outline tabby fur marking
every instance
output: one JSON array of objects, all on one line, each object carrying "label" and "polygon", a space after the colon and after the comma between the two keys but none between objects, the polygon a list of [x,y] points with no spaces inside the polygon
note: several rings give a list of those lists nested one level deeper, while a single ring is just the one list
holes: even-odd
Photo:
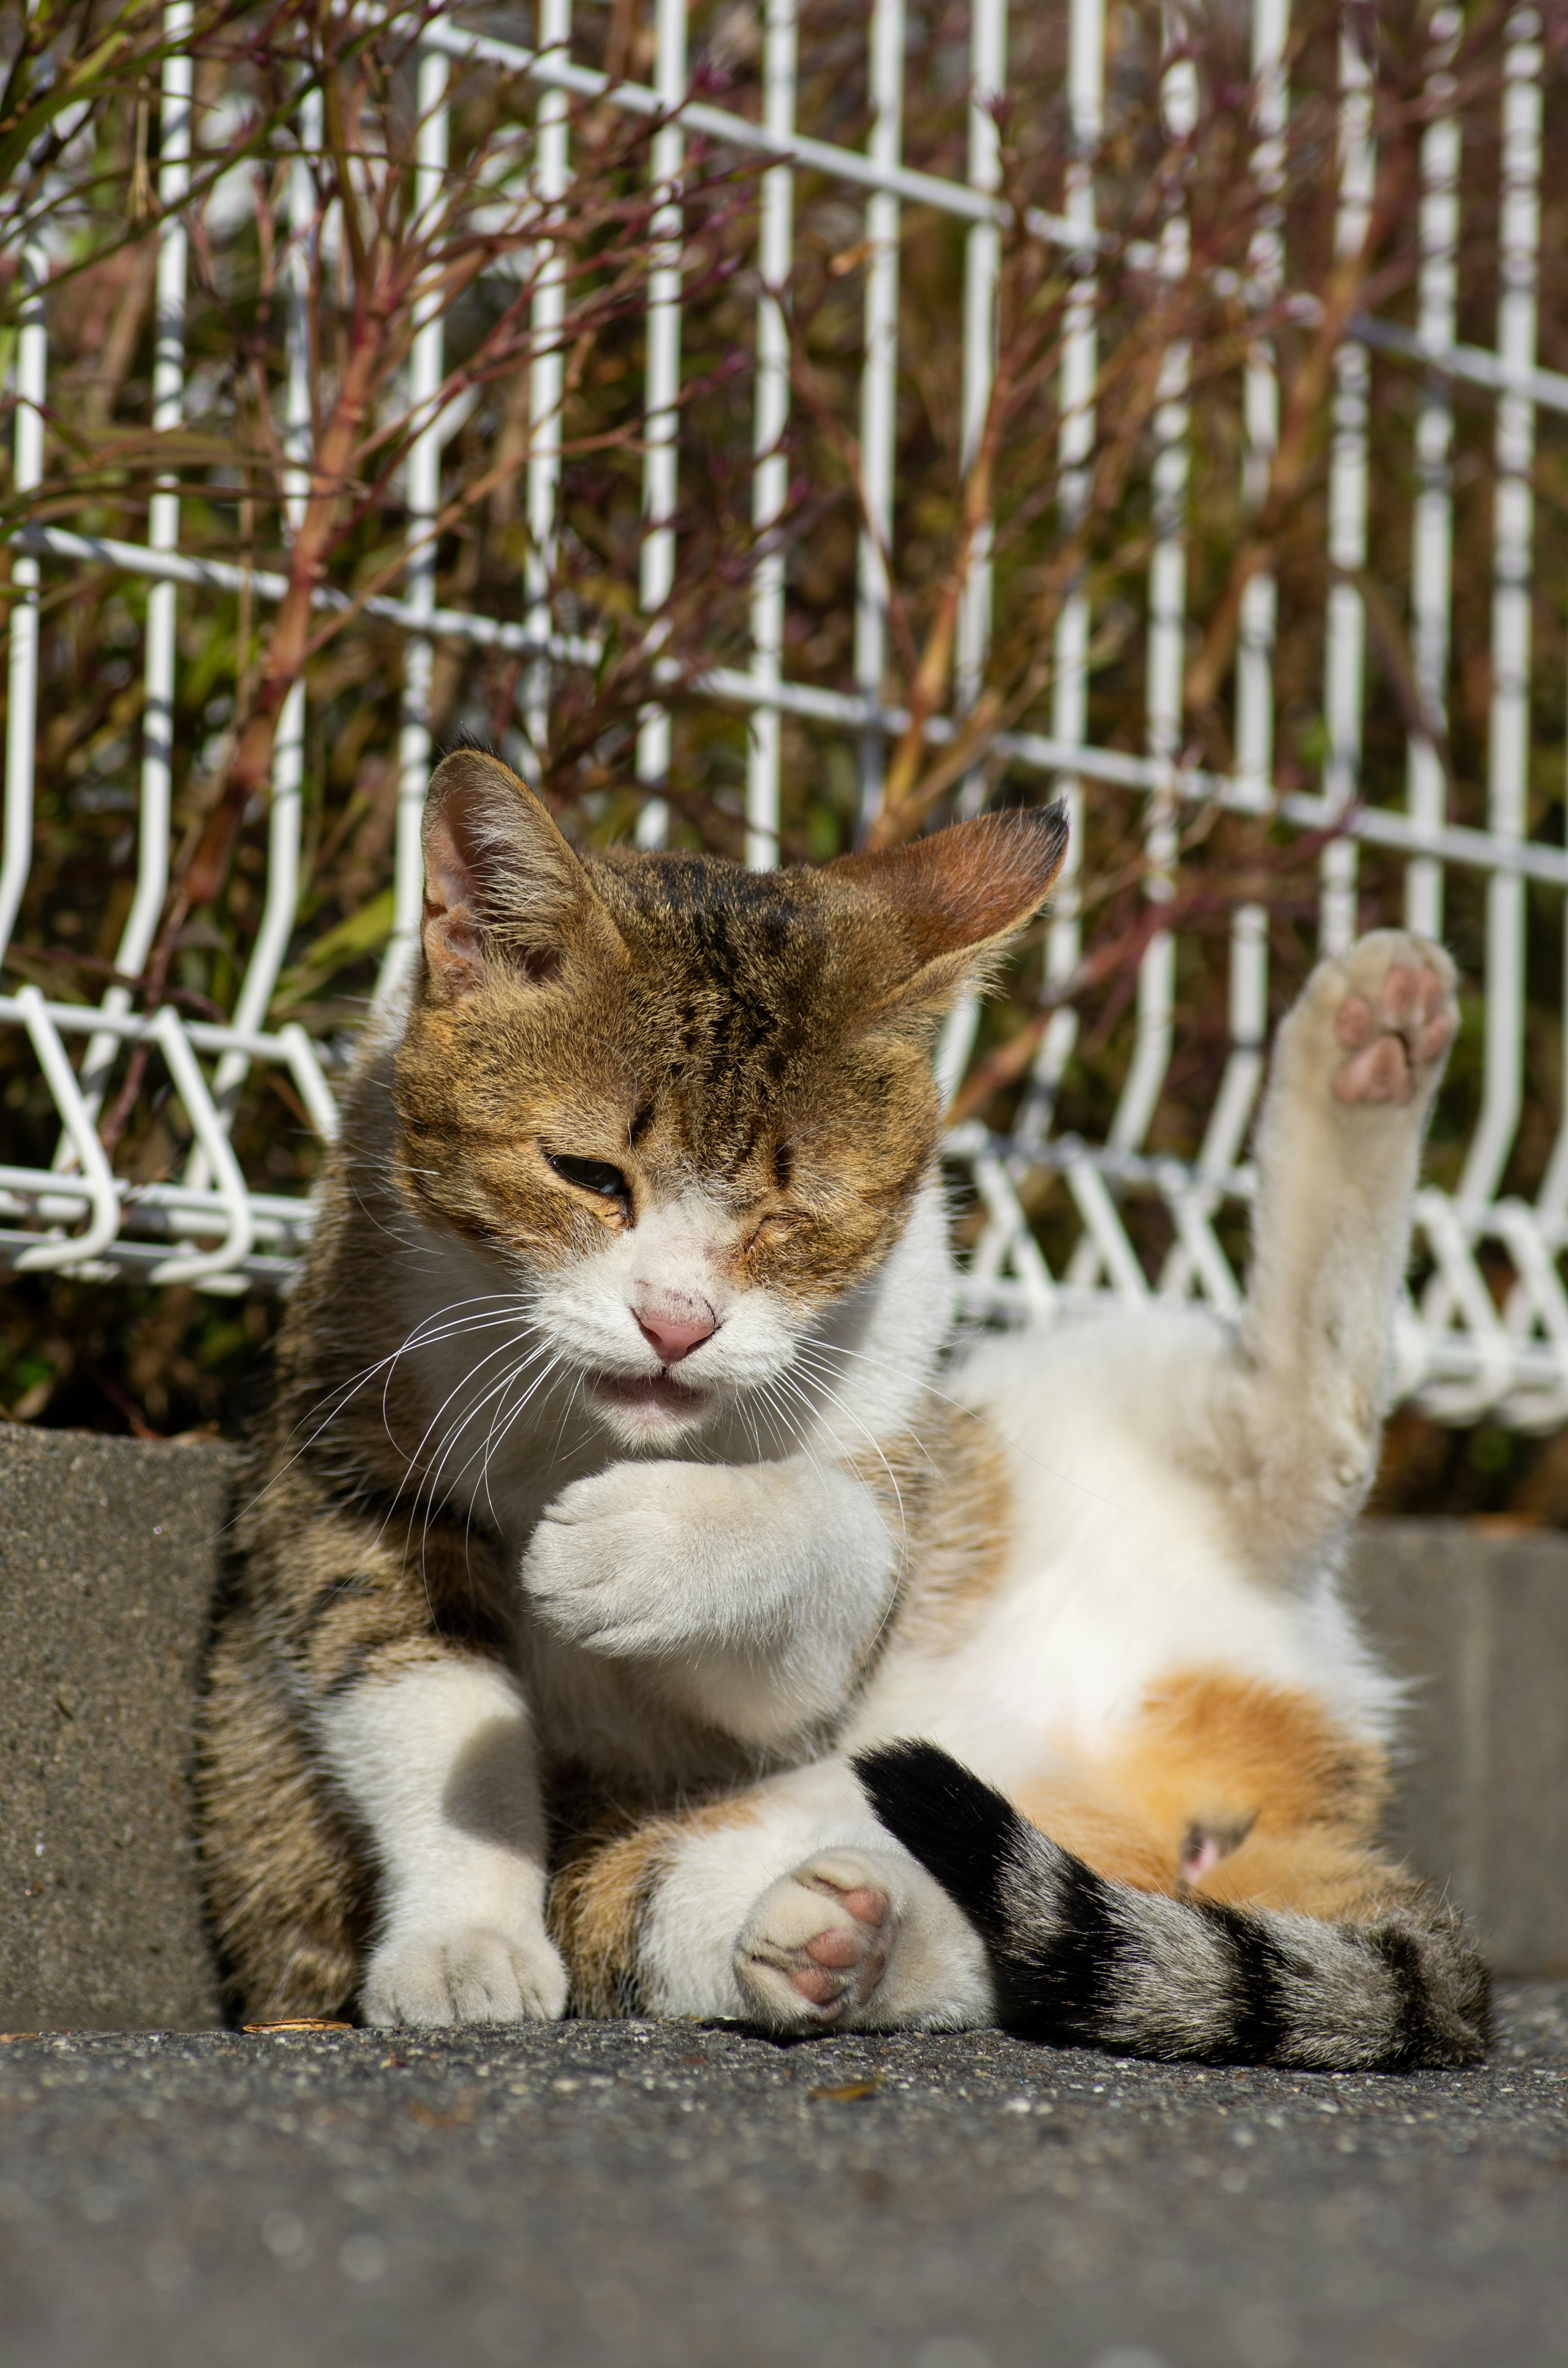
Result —
[{"label": "tabby fur marking", "polygon": [[207,1892],[235,2005],[253,2020],[358,2010],[369,2023],[436,2026],[583,2011],[743,2016],[778,2031],[1010,2024],[1134,2052],[1339,2067],[1467,2062],[1485,2045],[1486,1977],[1457,1918],[1377,1849],[1399,1692],[1358,1638],[1335,1587],[1345,1537],[1374,1470],[1421,1141],[1457,1017],[1449,957],[1425,939],[1384,930],[1319,967],[1280,1029],[1258,1134],[1254,1262],[1240,1319],[1166,1304],[1068,1319],[950,1352],[954,1283],[939,1183],[933,1048],[943,1016],[1040,907],[1066,843],[1055,811],[986,816],[892,852],[760,875],[690,853],[574,853],[534,796],[493,757],[461,750],[437,770],[426,813],[424,951],[403,1008],[371,1032],[352,1077],[253,1463],[239,1568],[210,1658],[199,1764]]}]

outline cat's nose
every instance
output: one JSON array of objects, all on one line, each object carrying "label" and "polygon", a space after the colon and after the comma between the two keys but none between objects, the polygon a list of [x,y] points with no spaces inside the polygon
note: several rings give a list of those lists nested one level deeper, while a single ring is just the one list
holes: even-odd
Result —
[{"label": "cat's nose", "polygon": [[718,1327],[717,1315],[705,1303],[693,1301],[678,1308],[648,1304],[631,1310],[641,1331],[666,1367],[679,1361],[711,1336]]}]

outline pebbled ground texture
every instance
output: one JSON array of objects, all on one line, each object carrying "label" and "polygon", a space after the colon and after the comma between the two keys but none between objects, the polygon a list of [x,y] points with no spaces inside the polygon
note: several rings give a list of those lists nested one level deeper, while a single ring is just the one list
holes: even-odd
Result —
[{"label": "pebbled ground texture", "polygon": [[11,2036],[0,2046],[0,2357],[8,2368],[183,2368],[492,2362],[528,2368],[1557,2368],[1568,2360],[1568,1984],[1507,1987],[1494,2057],[1478,2071],[1392,2078],[1173,2068],[1040,2048],[1004,2036],[832,2035],[787,2044],[702,2022],[570,2023],[438,2036],[355,2031]]}]

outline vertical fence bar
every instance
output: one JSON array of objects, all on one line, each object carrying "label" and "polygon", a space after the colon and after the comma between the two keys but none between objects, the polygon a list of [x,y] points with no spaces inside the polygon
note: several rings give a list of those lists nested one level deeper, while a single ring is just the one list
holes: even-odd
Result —
[{"label": "vertical fence bar", "polygon": [[[790,409],[790,338],[783,305],[792,260],[794,167],[786,164],[770,167],[762,179],[758,264],[762,284],[756,324],[756,384],[754,439],[753,526],[759,541],[751,593],[752,673],[765,687],[776,689],[780,678],[785,607],[785,557],[773,536],[788,496],[789,461],[782,444]],[[748,749],[745,859],[751,869],[765,869],[778,861],[781,721],[778,707],[763,700],[753,712]],[[783,140],[793,132],[796,97],[797,0],[767,0],[764,64],[763,120],[767,131]]]},{"label": "vertical fence bar", "polygon": [[[652,175],[661,200],[652,224],[656,243],[649,281],[645,390],[645,448],[640,597],[643,613],[656,617],[673,591],[676,559],[675,513],[677,481],[678,390],[680,370],[683,210],[680,199],[685,141],[678,120],[664,123],[653,142]],[[687,0],[657,0],[655,85],[662,110],[678,110],[687,94]],[[671,746],[668,710],[651,701],[642,711],[637,745],[636,775],[645,792],[667,784]],[[668,832],[668,808],[664,797],[646,795],[635,829],[638,845],[661,846]],[[665,635],[657,622],[650,630],[650,647],[657,649]]]},{"label": "vertical fence bar", "polygon": [[[40,642],[40,571],[38,558],[22,551],[12,555],[4,855],[0,862],[0,955],[8,946],[31,866],[34,776]],[[18,501],[41,483],[43,472],[43,406],[47,391],[47,343],[43,295],[48,270],[42,248],[29,244],[19,256],[22,294],[14,375],[16,401],[12,482]]]},{"label": "vertical fence bar", "polygon": [[[1171,901],[1176,846],[1176,812],[1173,773],[1180,754],[1185,664],[1190,345],[1180,336],[1165,351],[1158,384],[1153,477],[1154,546],[1150,564],[1146,718],[1146,749],[1166,777],[1153,793],[1145,828],[1146,896],[1158,905]],[[1168,1067],[1172,1042],[1176,949],[1173,932],[1162,928],[1153,937],[1140,963],[1134,1054],[1108,1137],[1113,1149],[1134,1150],[1146,1135]],[[1176,143],[1191,141],[1199,120],[1197,72],[1193,59],[1177,55],[1162,78],[1162,112],[1166,137]],[[1187,279],[1190,258],[1190,235],[1185,203],[1173,206],[1161,230],[1159,268],[1165,287],[1179,290]],[[1165,12],[1165,47],[1177,49],[1190,35],[1185,10],[1173,6]]]},{"label": "vertical fence bar", "polygon": [[[1264,201],[1248,258],[1255,301],[1264,305],[1278,300],[1285,274],[1284,214],[1289,106],[1286,51],[1290,24],[1290,0],[1255,0],[1253,17],[1254,180]],[[1219,1098],[1199,1156],[1207,1168],[1227,1170],[1239,1156],[1261,1080],[1267,1019],[1267,919],[1262,905],[1247,904],[1235,914],[1231,935],[1228,1023],[1232,1047]],[[1236,683],[1236,770],[1257,811],[1266,812],[1271,801],[1274,757],[1273,675],[1278,598],[1275,573],[1267,568],[1253,577],[1244,591],[1238,644]],[[1255,513],[1264,499],[1278,444],[1279,422],[1278,383],[1273,347],[1261,339],[1249,351],[1244,374],[1244,505]]]},{"label": "vertical fence bar", "polygon": [[[1568,898],[1564,899],[1562,917],[1562,974],[1560,986],[1562,1016],[1560,1065],[1561,1120],[1534,1208],[1541,1229],[1543,1253],[1557,1269],[1556,1235],[1568,1210]],[[1568,840],[1568,779],[1564,782],[1564,837]],[[1563,1415],[1568,1417],[1568,1374],[1561,1396]]]},{"label": "vertical fence bar", "polygon": [[[1324,793],[1335,816],[1348,808],[1358,793],[1361,764],[1365,625],[1361,593],[1345,575],[1358,575],[1365,565],[1368,488],[1367,438],[1371,364],[1366,347],[1346,340],[1335,352],[1327,550],[1331,571],[1325,620]],[[1335,227],[1336,256],[1358,254],[1368,234],[1374,180],[1371,63],[1362,51],[1360,13],[1352,1],[1342,12],[1339,43],[1340,107],[1339,192]],[[1341,837],[1326,847],[1321,867],[1320,939],[1324,952],[1344,952],[1354,939],[1357,927],[1357,855],[1353,841]]]},{"label": "vertical fence bar", "polygon": [[[528,630],[543,643],[552,629],[551,589],[555,571],[564,359],[559,342],[565,304],[565,262],[560,241],[562,202],[569,187],[568,97],[563,90],[546,88],[539,103],[534,188],[541,209],[547,210],[546,234],[540,245],[531,316],[534,348],[529,382],[529,441],[526,495],[528,533],[526,575]],[[549,703],[553,671],[548,655],[541,655],[529,666],[524,720],[536,780],[542,775],[549,740]],[[539,42],[541,53],[568,52],[573,0],[540,0]]]},{"label": "vertical fence bar", "polygon": [[[995,365],[1001,240],[998,225],[989,222],[972,224],[965,238],[962,414],[962,468],[966,484],[976,461],[991,400]],[[989,195],[1000,188],[1000,135],[994,108],[1005,93],[1007,25],[1006,0],[971,0],[968,176],[970,186]],[[960,712],[971,712],[979,695],[991,637],[993,588],[993,525],[989,515],[976,532],[961,597],[957,630],[956,691]],[[960,808],[966,815],[979,811],[984,793],[984,769],[978,768],[968,776],[960,791]]]},{"label": "vertical fence bar", "polygon": [[[317,186],[308,159],[312,148],[320,152],[320,94],[312,91],[301,103],[302,150],[293,159],[290,177],[290,249],[287,265],[287,379],[283,443],[286,459],[282,490],[284,520],[290,541],[303,522],[310,492],[312,436],[309,299],[316,224]],[[291,689],[279,719],[273,767],[267,903],[257,941],[235,1012],[236,1028],[262,1028],[290,933],[298,901],[305,731],[305,692],[302,679]]]},{"label": "vertical fence bar", "polygon": [[[1497,398],[1494,437],[1494,563],[1488,814],[1489,828],[1504,838],[1519,839],[1528,830],[1535,408],[1526,395],[1506,392]],[[1511,371],[1528,374],[1536,361],[1541,115],[1540,21],[1528,6],[1513,13],[1507,26],[1503,102],[1503,188],[1497,351]],[[1497,870],[1488,882],[1484,1077],[1482,1111],[1457,1193],[1460,1203],[1488,1202],[1498,1192],[1517,1130],[1522,1093],[1525,962],[1525,884],[1521,875]]]},{"label": "vertical fence bar", "polygon": [[[416,958],[423,912],[422,824],[431,758],[430,708],[434,659],[433,641],[422,632],[405,635],[398,767],[393,926],[377,982],[374,1008],[380,1011],[396,997]],[[408,393],[411,415],[422,423],[411,443],[405,464],[408,557],[405,569],[405,600],[423,615],[436,608],[437,548],[432,528],[439,512],[441,458],[445,429],[437,404],[445,374],[444,318],[439,291],[433,287],[418,300],[409,362]],[[418,123],[415,176],[415,216],[426,222],[442,203],[448,163],[449,63],[444,53],[432,51],[420,54],[417,80]]]},{"label": "vertical fence bar", "polygon": [[[1522,1098],[1526,911],[1523,879],[1496,869],[1487,883],[1483,1104],[1455,1197],[1458,1205],[1438,1247],[1446,1253],[1422,1298],[1421,1315],[1429,1340],[1450,1328],[1456,1317],[1476,1344],[1478,1381],[1430,1390],[1427,1400],[1454,1419],[1476,1414],[1496,1395],[1501,1341],[1488,1290],[1469,1258],[1474,1226],[1499,1189],[1517,1132]],[[1531,657],[1530,569],[1533,526],[1534,407],[1526,396],[1510,392],[1498,394],[1495,416],[1488,825],[1503,837],[1521,837],[1528,828],[1529,686]],[[1502,109],[1502,193],[1497,350],[1504,362],[1521,373],[1535,365],[1540,226],[1540,110],[1539,20],[1528,6],[1512,13],[1506,26]],[[1517,1292],[1510,1314],[1517,1325],[1521,1313]],[[1557,1180],[1549,1167],[1547,1190]]]},{"label": "vertical fence bar", "polygon": [[[290,689],[278,719],[272,768],[266,894],[262,917],[232,1020],[236,1030],[262,1030],[295,921],[299,899],[305,741],[305,691],[301,679]],[[281,491],[285,527],[290,540],[300,528],[309,495],[312,412],[307,312],[316,205],[315,182],[306,157],[319,143],[320,93],[312,92],[301,100],[301,149],[294,156],[288,179],[289,245],[285,265],[287,372],[282,442],[286,462]],[[214,1122],[229,1128],[251,1063],[243,1052],[223,1053],[215,1073],[212,1092]],[[187,1166],[185,1183],[193,1190],[207,1190],[212,1179],[210,1162],[199,1143]]]},{"label": "vertical fence bar", "polygon": [[[1451,593],[1453,410],[1448,384],[1437,372],[1428,372],[1424,382],[1415,436],[1418,488],[1413,520],[1411,596],[1413,657],[1415,683],[1426,719],[1446,735]],[[1460,214],[1460,131],[1451,113],[1433,113],[1422,140],[1418,332],[1425,343],[1445,349],[1455,343]],[[1413,820],[1425,829],[1439,828],[1447,816],[1447,783],[1444,765],[1432,738],[1413,732],[1407,749],[1406,804]],[[1405,867],[1405,917],[1408,928],[1436,938],[1442,930],[1444,875],[1437,860],[1419,856]],[[1443,108],[1456,94],[1450,65],[1463,22],[1458,8],[1444,6],[1432,17],[1426,97],[1434,108]]]},{"label": "vertical fence bar", "polygon": [[[1176,338],[1164,354],[1157,391],[1153,480],[1154,541],[1149,575],[1149,621],[1146,685],[1146,746],[1165,775],[1151,797],[1145,823],[1145,894],[1155,903],[1169,902],[1176,848],[1176,804],[1172,778],[1180,746],[1186,625],[1186,512],[1190,348],[1186,338]],[[1141,1145],[1156,1106],[1170,1058],[1175,979],[1175,939],[1164,928],[1153,937],[1139,965],[1134,1054],[1107,1135],[1112,1149],[1131,1150]],[[1090,1290],[1104,1280],[1125,1297],[1144,1297],[1147,1288],[1119,1215],[1100,1178],[1081,1167],[1069,1178],[1087,1226],[1070,1259],[1066,1280],[1074,1290]],[[1163,12],[1163,41],[1167,59],[1161,83],[1162,126],[1168,141],[1188,141],[1197,126],[1198,90],[1195,64],[1178,53],[1189,32],[1185,10],[1171,6]],[[1159,245],[1159,274],[1166,288],[1176,288],[1187,278],[1191,235],[1184,202],[1176,202],[1165,215]]]},{"label": "vertical fence bar", "polygon": [[[968,515],[972,473],[978,464],[995,380],[1001,244],[998,225],[988,222],[971,226],[965,246],[960,461],[963,511]],[[1024,1159],[1003,1162],[984,1153],[973,1161],[972,1178],[987,1221],[971,1266],[975,1278],[995,1281],[1009,1264],[1025,1304],[1037,1316],[1050,1310],[1056,1288],[1017,1197],[1016,1183],[1028,1168]],[[1001,186],[1000,138],[995,108],[1006,89],[1007,25],[1006,0],[971,0],[970,72],[968,176],[971,187],[991,195]],[[956,634],[955,694],[960,714],[971,711],[980,694],[992,629],[994,533],[989,507],[970,547]],[[943,1030],[936,1063],[939,1090],[945,1102],[957,1091],[973,1046],[981,1012],[980,997],[971,992],[955,1007]],[[985,800],[985,768],[976,765],[960,785],[959,810],[964,817],[978,814]]]},{"label": "vertical fence bar", "polygon": [[[1228,958],[1229,1057],[1199,1149],[1199,1167],[1208,1173],[1227,1173],[1240,1155],[1263,1075],[1267,1018],[1267,914],[1265,905],[1246,902],[1233,916]],[[1249,256],[1250,301],[1263,306],[1277,301],[1284,280],[1285,135],[1289,108],[1286,61],[1290,0],[1255,0],[1253,11],[1254,180],[1262,202]],[[1266,812],[1271,801],[1274,733],[1273,669],[1278,585],[1271,568],[1255,575],[1244,591],[1238,637],[1235,702],[1235,772],[1256,811]],[[1265,497],[1279,433],[1278,383],[1273,346],[1260,338],[1248,352],[1244,379],[1244,508],[1255,514]],[[1186,1238],[1174,1244],[1161,1276],[1162,1292],[1183,1297],[1199,1269]],[[1194,1212],[1207,1219],[1218,1203],[1210,1190],[1196,1196]]]},{"label": "vertical fence bar", "polygon": [[[183,46],[190,39],[191,0],[170,0],[163,19],[169,48],[162,68],[152,427],[156,434],[171,434],[182,425],[187,234],[183,211],[188,188],[191,143],[192,61]],[[172,798],[173,713],[176,649],[176,586],[155,579],[147,586],[144,694],[136,888],[113,962],[127,975],[140,974],[153,943],[168,884]],[[168,472],[158,476],[150,504],[148,546],[158,553],[173,552],[178,544],[180,510],[177,477]],[[90,1039],[80,1071],[83,1100],[96,1121],[119,1046],[119,1039],[106,1032]],[[119,1017],[131,1008],[130,990],[112,985],[103,998],[104,1012]],[[63,1170],[75,1166],[75,1150],[62,1136],[56,1162]]]},{"label": "vertical fence bar", "polygon": [[[1543,1256],[1556,1272],[1558,1231],[1568,1210],[1568,903],[1566,899],[1562,918],[1562,977],[1560,985],[1562,1015],[1560,1064],[1561,1118],[1535,1206],[1535,1216],[1540,1227]],[[1568,1417],[1568,1376],[1565,1372],[1563,1387],[1559,1394],[1560,1418]],[[1564,836],[1568,838],[1568,782],[1564,782]]]},{"label": "vertical fence bar", "polygon": [[[996,223],[973,224],[966,235],[965,254],[960,464],[966,504],[969,481],[981,447],[994,380],[1001,243]],[[1004,94],[1006,68],[1006,0],[971,0],[968,176],[971,186],[991,195],[1000,187],[1000,138],[994,106]],[[988,514],[974,536],[960,598],[956,635],[955,692],[959,713],[971,712],[980,692],[992,629],[993,524]],[[980,1017],[980,998],[970,993],[954,1008],[943,1030],[935,1064],[944,1101],[956,1091],[971,1052]],[[966,817],[979,814],[985,798],[985,768],[978,765],[966,777],[958,794],[959,812]]]},{"label": "vertical fence bar", "polygon": [[[863,520],[858,547],[854,666],[857,692],[869,707],[881,701],[885,664],[896,434],[896,390],[901,208],[898,198],[880,188],[872,194],[866,210],[867,264],[859,438]],[[901,160],[904,51],[904,0],[874,0],[869,42],[870,160],[879,166],[895,167]],[[881,728],[868,723],[859,741],[860,815],[863,826],[874,817],[881,795],[885,754]]]},{"label": "vertical fence bar", "polygon": [[[1058,511],[1062,537],[1077,532],[1088,509],[1096,428],[1096,390],[1098,373],[1096,165],[1104,129],[1104,0],[1071,0],[1067,94],[1071,151],[1065,176],[1064,211],[1084,244],[1069,260],[1074,282],[1064,312],[1060,383]],[[1046,950],[1046,989],[1062,989],[1076,971],[1082,952],[1078,882],[1083,854],[1084,799],[1081,777],[1062,774],[1052,784],[1068,823],[1067,848],[1056,885]],[[1081,582],[1069,590],[1054,632],[1051,728],[1056,740],[1075,746],[1085,745],[1088,723],[1089,598]],[[1051,1014],[1020,1106],[1015,1130],[1024,1141],[1040,1141],[1050,1130],[1061,1080],[1076,1043],[1079,1015],[1065,1005]]]}]

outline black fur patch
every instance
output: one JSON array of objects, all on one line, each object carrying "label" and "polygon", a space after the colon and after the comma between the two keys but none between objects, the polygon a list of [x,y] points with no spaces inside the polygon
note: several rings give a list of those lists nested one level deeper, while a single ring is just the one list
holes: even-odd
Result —
[{"label": "black fur patch", "polygon": [[[1051,1850],[1051,1864],[1039,1864],[1024,1876],[1026,1892],[1032,1873],[1041,1912],[1056,1929],[1031,1943],[1025,1932],[1016,1931],[1010,1945],[998,1954],[998,1971],[1004,1991],[1005,2017],[1010,2027],[1061,2043],[1102,2038],[1109,1998],[1129,1939],[1114,1910],[1113,1887],[1081,1861],[1053,1845],[1037,1846],[1029,1854],[1042,1860],[1045,1847]],[[1021,1836],[1024,1850],[1029,1850],[1029,1836]]]},{"label": "black fur patch", "polygon": [[358,1645],[347,1653],[337,1673],[320,1688],[320,1698],[324,1702],[340,1699],[357,1687],[366,1677],[373,1657],[374,1647]]},{"label": "black fur patch", "polygon": [[[1043,2038],[1063,2041],[1096,2038],[1125,1941],[1113,1911],[1113,1890],[1087,1866],[1036,1833],[1000,1793],[935,1745],[909,1740],[862,1754],[852,1764],[880,1820],[915,1855],[969,1918],[989,1947],[1002,2024]],[[1040,1930],[1034,1935],[1026,1929],[1029,1891],[1038,1893]]]},{"label": "black fur patch", "polygon": [[1364,1941],[1370,1953],[1385,1966],[1399,2001],[1393,2039],[1379,2068],[1403,2070],[1451,2062],[1453,2054],[1435,2022],[1430,2007],[1427,1975],[1415,1937],[1391,1925],[1369,1929]]},{"label": "black fur patch", "polygon": [[1290,2032],[1280,1980],[1289,1968],[1285,1952],[1259,1918],[1234,1908],[1194,1903],[1193,1912],[1202,1914],[1210,1926],[1223,1934],[1231,1960],[1232,2031],[1226,2054],[1238,2064],[1263,2064],[1275,2060]]},{"label": "black fur patch", "polygon": [[856,1756],[851,1764],[879,1820],[921,1861],[994,1947],[1006,1941],[1008,1929],[1003,1884],[1019,1836],[1021,1820],[1005,1797],[934,1744],[907,1739]]},{"label": "black fur patch", "polygon": [[506,1657],[511,1643],[511,1628],[502,1615],[475,1592],[460,1599],[450,1593],[435,1598],[431,1605],[431,1622],[436,1634],[449,1642],[491,1656]]}]

